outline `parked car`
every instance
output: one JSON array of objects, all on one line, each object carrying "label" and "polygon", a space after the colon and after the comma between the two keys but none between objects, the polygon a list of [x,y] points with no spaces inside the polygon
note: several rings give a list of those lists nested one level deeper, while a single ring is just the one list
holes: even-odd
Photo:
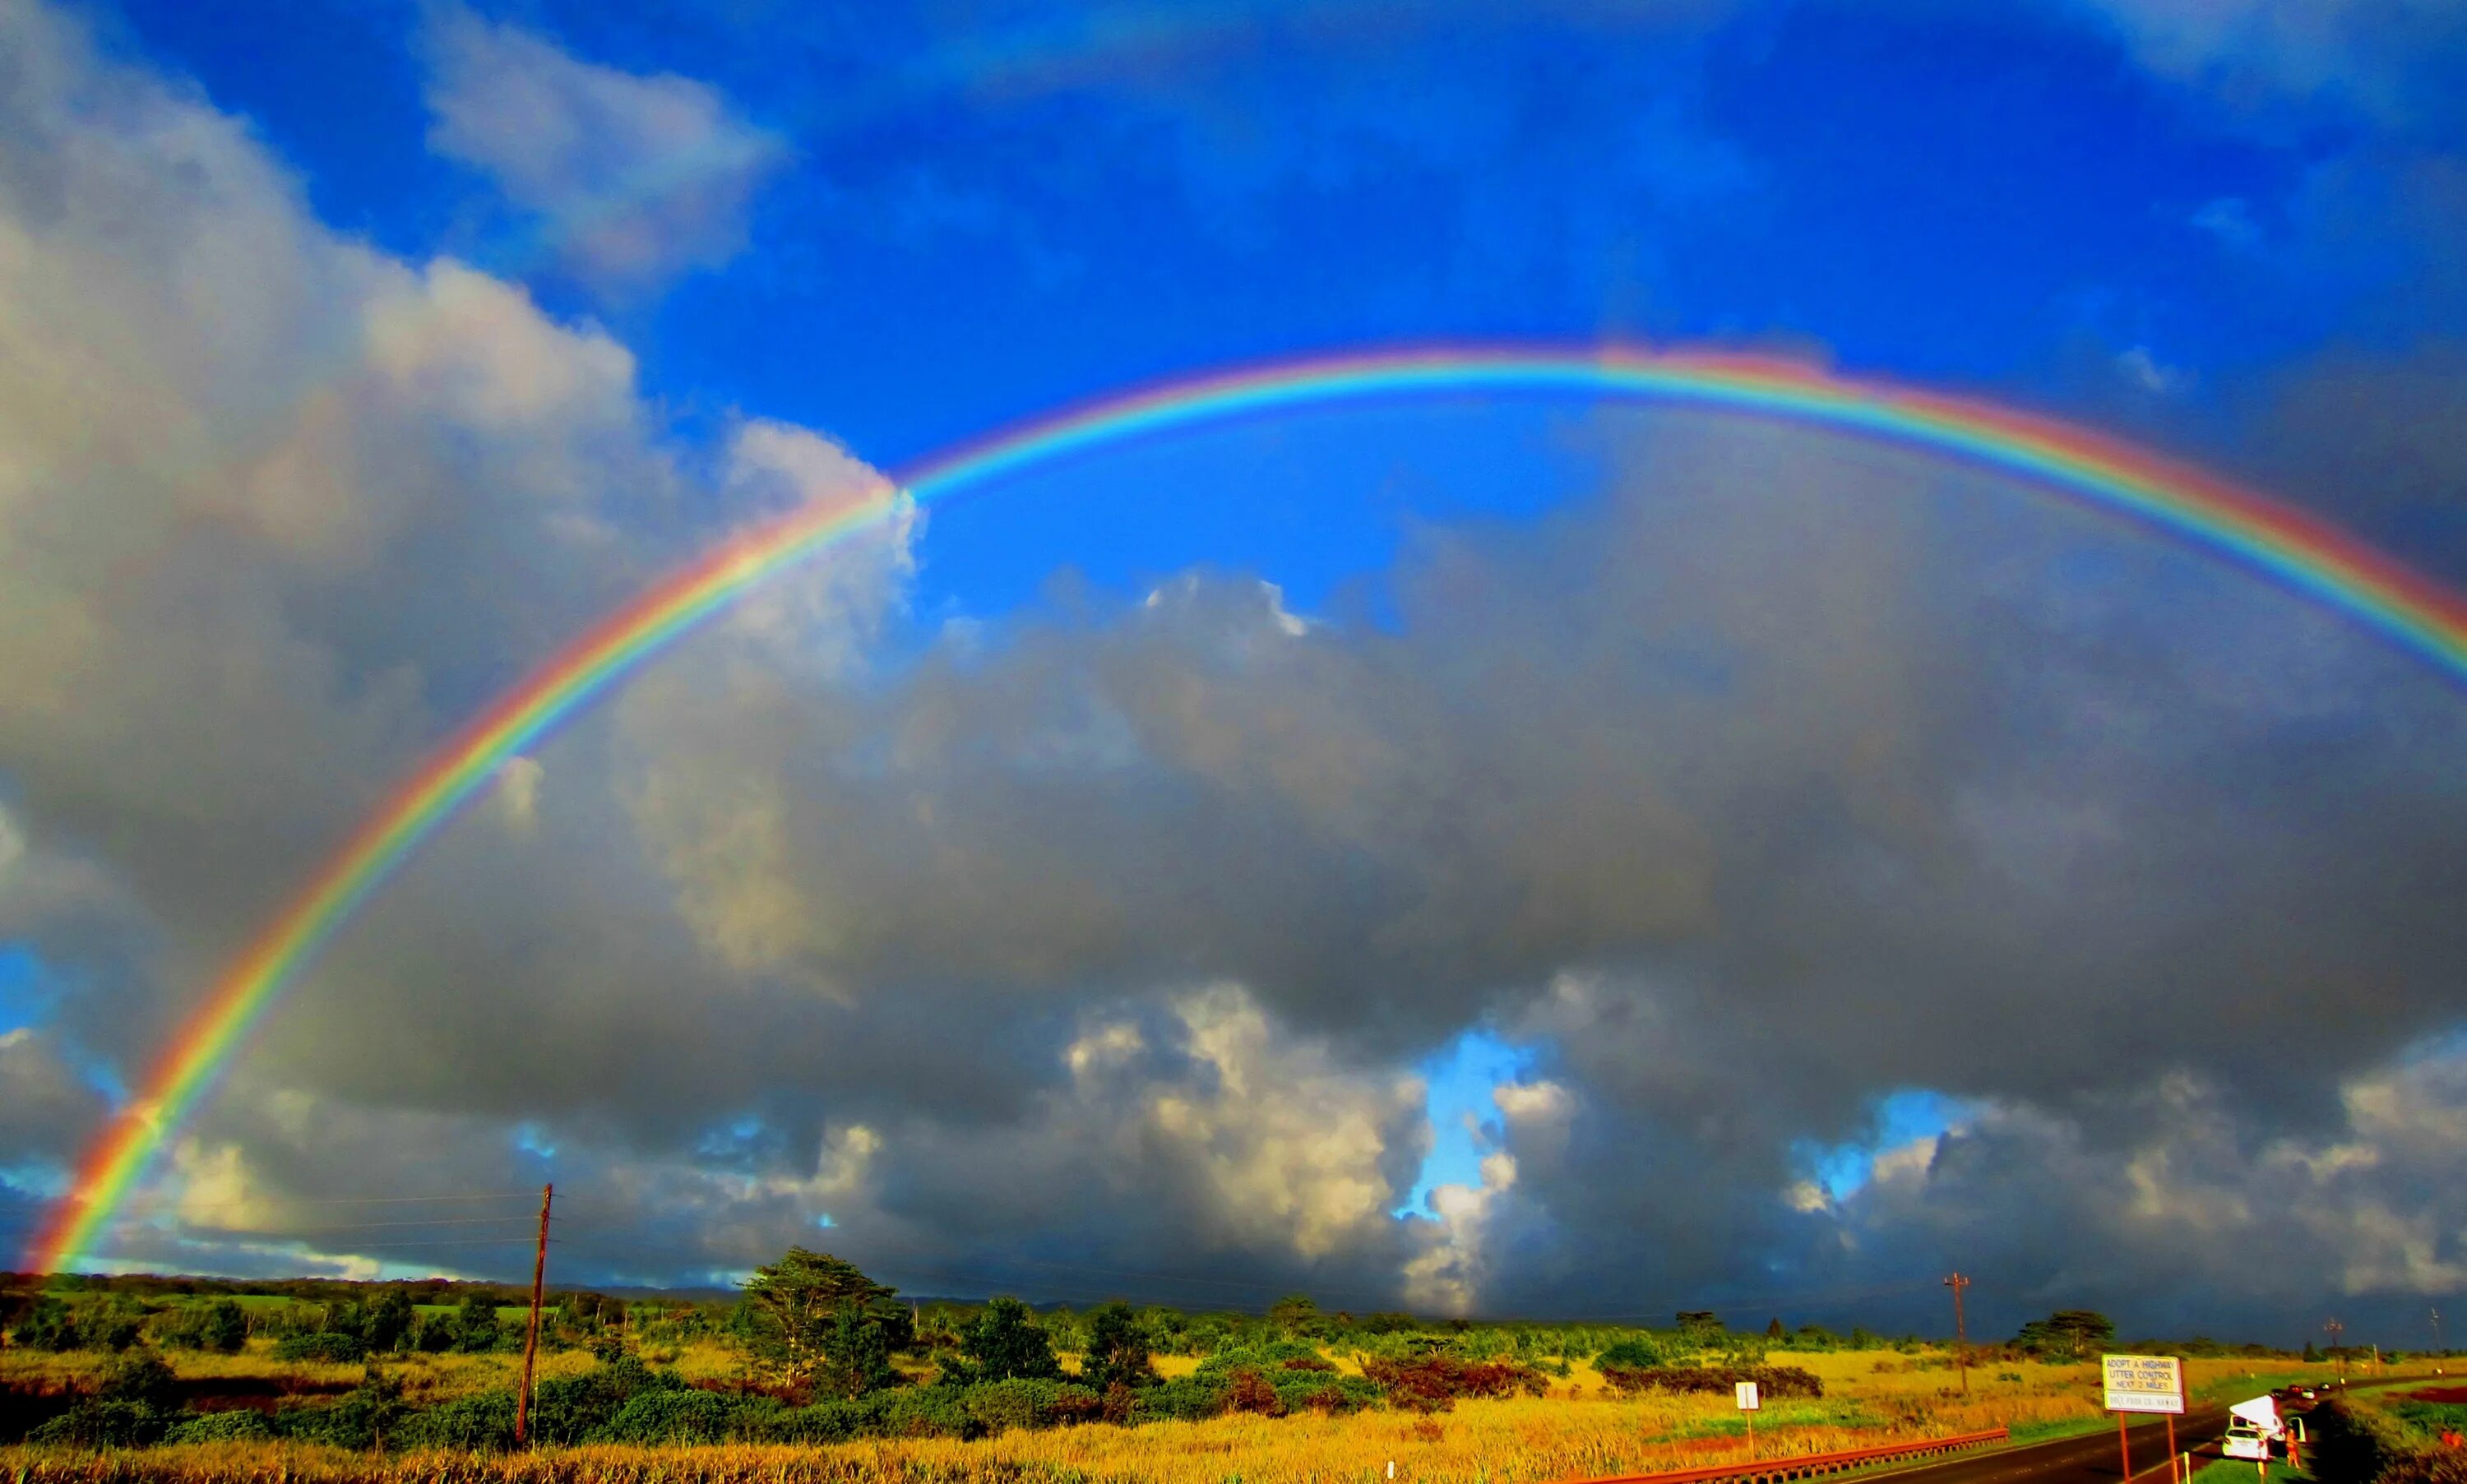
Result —
[{"label": "parked car", "polygon": [[2258,1425],[2247,1419],[2238,1418],[2232,1422],[2224,1439],[2222,1452],[2225,1458],[2266,1462],[2271,1455],[2271,1438]]}]

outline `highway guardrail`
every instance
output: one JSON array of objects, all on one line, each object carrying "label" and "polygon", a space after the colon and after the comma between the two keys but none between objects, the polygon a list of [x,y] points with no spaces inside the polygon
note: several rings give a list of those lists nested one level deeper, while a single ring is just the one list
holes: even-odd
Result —
[{"label": "highway guardrail", "polygon": [[2000,1428],[1983,1431],[1854,1450],[1783,1457],[1661,1473],[1618,1474],[1571,1481],[1567,1484],[1708,1484],[1711,1481],[1775,1482],[1812,1478],[1894,1459],[1923,1457],[2010,1441],[2008,1428]]}]

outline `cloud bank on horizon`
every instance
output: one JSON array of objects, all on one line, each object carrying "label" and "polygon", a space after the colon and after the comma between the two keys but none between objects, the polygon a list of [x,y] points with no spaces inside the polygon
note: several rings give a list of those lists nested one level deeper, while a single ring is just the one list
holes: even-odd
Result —
[{"label": "cloud bank on horizon", "polygon": [[[510,1271],[489,1255],[333,1240],[326,1197],[556,1183],[576,1201],[560,1262],[577,1281],[718,1282],[828,1226],[827,1245],[916,1291],[1257,1303],[1301,1287],[1340,1307],[1931,1323],[1942,1270],[1973,1271],[1990,1319],[2090,1302],[2141,1331],[2200,1324],[2290,1339],[2324,1301],[2390,1337],[2465,1271],[2467,706],[2454,686],[2301,600],[1973,472],[1826,438],[1664,412],[1435,404],[1195,435],[1077,466],[849,547],[748,602],[516,767],[349,930],[263,1029],[109,1238],[115,1264],[184,1270]],[[1546,8],[1528,17],[1111,8],[1054,17],[1027,65],[896,11],[831,24],[756,7],[722,25],[541,8],[402,11],[354,101],[142,3],[115,15],[19,0],[0,11],[0,1223],[20,1233],[218,967],[402,771],[501,687],[671,564],[787,504],[846,497],[927,443],[1166,369],[1351,340],[1511,332],[1723,337],[2058,408],[2251,474],[2454,581],[2467,579],[2465,23],[2445,6],[2057,4],[1958,28],[1802,5]],[[833,108],[867,68],[941,87]],[[1894,69],[1957,60],[1939,93],[1912,98]]]}]

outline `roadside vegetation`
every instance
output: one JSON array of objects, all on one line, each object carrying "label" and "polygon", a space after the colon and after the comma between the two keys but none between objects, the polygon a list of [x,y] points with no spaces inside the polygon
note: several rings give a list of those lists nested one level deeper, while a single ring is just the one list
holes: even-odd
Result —
[{"label": "roadside vegetation", "polygon": [[2321,1484],[2467,1484],[2467,1386],[2436,1385],[2422,1387],[2351,1392],[2324,1402],[2308,1416],[2315,1441],[2307,1460],[2311,1475]]},{"label": "roadside vegetation", "polygon": [[[1677,1314],[1668,1327],[1455,1321],[1329,1312],[1298,1295],[1258,1315],[1108,1304],[1083,1310],[913,1301],[829,1254],[796,1249],[758,1271],[733,1303],[561,1293],[547,1315],[527,1451],[512,1445],[524,1314],[513,1292],[486,1285],[232,1284],[149,1278],[24,1280],[0,1289],[0,1467],[16,1479],[746,1479],[1299,1481],[1382,1476],[1508,1483],[1728,1462],[1745,1455],[1733,1382],[1760,1383],[1759,1450],[1804,1453],[2006,1427],[2023,1438],[2099,1425],[2095,1354],[2116,1344],[2104,1318],[2079,1311],[2052,1315],[2005,1343],[1972,1346],[1966,1392],[1948,1344],[1813,1326],[1731,1328],[1710,1313]],[[2200,1341],[2135,1346],[2185,1354],[2195,1389],[2243,1393],[2305,1367],[2275,1352]]]}]

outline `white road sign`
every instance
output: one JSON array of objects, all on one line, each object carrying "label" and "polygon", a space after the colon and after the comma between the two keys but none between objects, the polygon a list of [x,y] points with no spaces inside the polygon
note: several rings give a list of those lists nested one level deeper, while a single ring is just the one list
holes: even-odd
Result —
[{"label": "white road sign", "polygon": [[1760,1408],[1758,1383],[1754,1382],[1741,1382],[1733,1383],[1737,1408],[1744,1411],[1753,1411]]},{"label": "white road sign", "polygon": [[2181,1361],[2172,1356],[2110,1355],[2101,1356],[2106,1410],[2123,1412],[2182,1414],[2185,1409]]}]

